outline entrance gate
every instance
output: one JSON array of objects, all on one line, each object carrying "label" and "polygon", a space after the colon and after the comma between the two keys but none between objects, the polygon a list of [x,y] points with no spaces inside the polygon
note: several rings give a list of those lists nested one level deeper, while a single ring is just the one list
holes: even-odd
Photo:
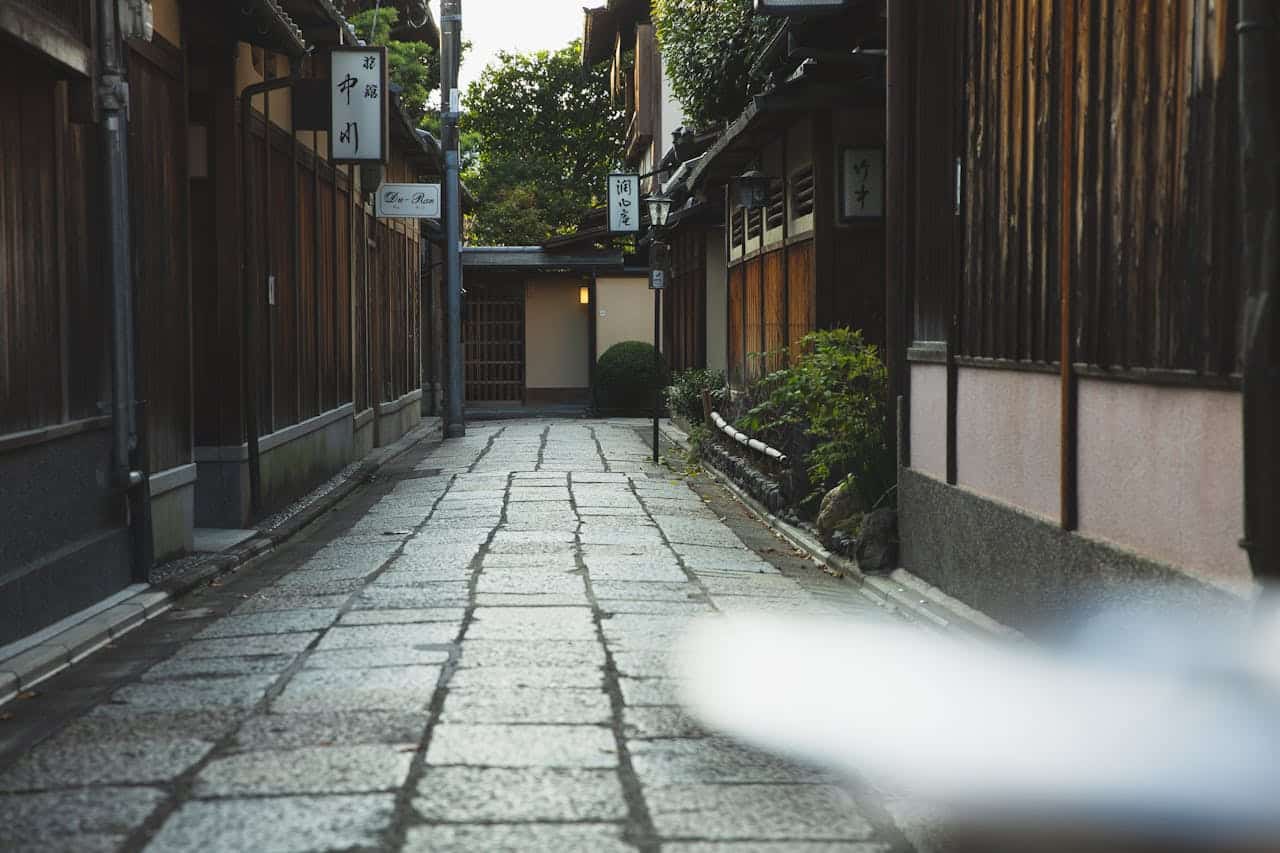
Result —
[{"label": "entrance gate", "polygon": [[464,300],[463,338],[465,373],[465,397],[467,403],[523,403],[525,383],[525,323],[523,286],[514,283],[506,286],[471,286]]}]

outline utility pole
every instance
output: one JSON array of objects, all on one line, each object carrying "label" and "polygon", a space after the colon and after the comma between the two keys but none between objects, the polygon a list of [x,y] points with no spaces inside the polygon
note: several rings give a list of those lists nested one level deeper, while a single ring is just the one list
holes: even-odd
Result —
[{"label": "utility pole", "polygon": [[457,126],[460,108],[457,84],[461,42],[461,0],[441,0],[441,80],[442,144],[445,160],[444,190],[445,210],[445,271],[447,364],[445,428],[446,437],[454,438],[466,435],[463,408],[463,369],[461,349],[461,211],[459,145]]}]

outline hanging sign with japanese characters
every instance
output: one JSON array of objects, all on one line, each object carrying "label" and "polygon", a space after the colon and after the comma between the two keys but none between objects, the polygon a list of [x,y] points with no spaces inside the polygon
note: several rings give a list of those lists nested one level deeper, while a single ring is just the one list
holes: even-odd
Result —
[{"label": "hanging sign with japanese characters", "polygon": [[378,187],[376,202],[376,215],[380,218],[440,219],[440,184],[384,183]]},{"label": "hanging sign with japanese characters", "polygon": [[845,221],[859,219],[883,217],[884,208],[884,151],[879,148],[844,148],[841,152],[841,219]]},{"label": "hanging sign with japanese characters", "polygon": [[386,50],[381,47],[332,48],[330,81],[331,121],[329,136],[331,160],[336,163],[385,163],[388,155],[388,103]]},{"label": "hanging sign with japanese characters", "polygon": [[610,233],[636,233],[641,230],[640,215],[640,187],[639,176],[635,174],[610,174],[607,179],[608,221]]}]

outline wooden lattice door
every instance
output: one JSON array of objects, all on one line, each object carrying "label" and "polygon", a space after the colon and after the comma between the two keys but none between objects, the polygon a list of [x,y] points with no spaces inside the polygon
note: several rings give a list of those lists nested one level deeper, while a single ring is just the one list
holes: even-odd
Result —
[{"label": "wooden lattice door", "polygon": [[476,288],[465,299],[464,341],[465,353],[465,394],[468,403],[523,403],[525,381],[524,300],[523,291],[499,292]]}]

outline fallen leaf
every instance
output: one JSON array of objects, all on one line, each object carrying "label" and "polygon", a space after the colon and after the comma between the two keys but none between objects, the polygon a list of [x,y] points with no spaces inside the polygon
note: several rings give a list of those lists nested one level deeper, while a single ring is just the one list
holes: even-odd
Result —
[{"label": "fallen leaf", "polygon": [[20,700],[30,700],[36,698],[41,694],[37,691],[24,691],[17,694],[16,698]]},{"label": "fallen leaf", "polygon": [[15,715],[10,712],[0,712],[0,722],[6,722],[15,719]]}]

